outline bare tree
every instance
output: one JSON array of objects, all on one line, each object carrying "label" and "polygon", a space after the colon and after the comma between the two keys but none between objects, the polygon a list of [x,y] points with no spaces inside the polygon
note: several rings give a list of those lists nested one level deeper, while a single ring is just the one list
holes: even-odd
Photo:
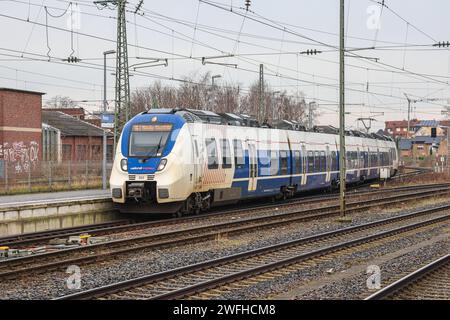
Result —
[{"label": "bare tree", "polygon": [[[248,114],[256,117],[260,106],[259,82],[257,81],[252,84],[248,92],[242,92],[241,88],[237,85],[232,83],[223,83],[219,86],[212,86],[211,75],[209,72],[205,74],[194,74],[185,78],[177,87],[164,85],[159,80],[148,87],[135,90],[132,95],[131,104],[132,115],[150,108],[168,108],[179,107],[210,110],[218,113],[222,113],[226,112],[240,114]],[[291,119],[302,122],[306,119],[306,104],[303,96],[298,98],[289,95],[286,91],[280,92],[276,100],[273,99],[273,91],[266,81],[264,85],[264,95],[263,99],[265,110],[263,110],[265,122],[270,123],[285,119]]]},{"label": "bare tree", "polygon": [[52,97],[45,103],[44,107],[47,108],[74,108],[78,106],[76,102],[73,101],[70,97],[57,95]]}]

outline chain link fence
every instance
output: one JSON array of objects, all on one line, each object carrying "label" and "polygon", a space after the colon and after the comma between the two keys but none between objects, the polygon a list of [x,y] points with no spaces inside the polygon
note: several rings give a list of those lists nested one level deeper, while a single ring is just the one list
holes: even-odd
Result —
[{"label": "chain link fence", "polygon": [[[102,178],[103,164],[101,160],[97,161],[88,160],[84,161],[64,161],[60,162],[50,161],[41,161],[24,165],[19,165],[0,160],[0,194],[10,194],[36,192],[73,190],[95,188],[102,188]],[[112,166],[112,162],[106,164],[106,181],[109,182],[109,178]]]}]

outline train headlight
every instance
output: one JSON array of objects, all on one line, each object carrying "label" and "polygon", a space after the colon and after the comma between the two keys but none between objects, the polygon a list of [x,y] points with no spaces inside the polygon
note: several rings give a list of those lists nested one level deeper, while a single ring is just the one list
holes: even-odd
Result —
[{"label": "train headlight", "polygon": [[123,171],[127,171],[128,167],[127,169],[128,166],[127,159],[125,159],[125,158],[121,160],[120,164],[121,168]]},{"label": "train headlight", "polygon": [[167,159],[161,159],[161,160],[158,166],[157,171],[162,171],[165,167],[167,163]]}]

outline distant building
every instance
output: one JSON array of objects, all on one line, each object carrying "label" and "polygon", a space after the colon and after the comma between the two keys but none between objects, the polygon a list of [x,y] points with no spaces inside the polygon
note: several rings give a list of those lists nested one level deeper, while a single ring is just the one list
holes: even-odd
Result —
[{"label": "distant building", "polygon": [[[398,137],[406,137],[408,136],[407,131],[408,126],[408,122],[407,120],[404,120],[400,121],[386,121],[385,124],[385,133],[395,138]],[[410,132],[409,136],[411,137],[414,133],[414,129],[415,125],[419,123],[419,120],[415,119],[411,119],[413,120],[410,120]]]},{"label": "distant building", "polygon": [[448,144],[447,139],[443,140],[442,140],[437,151],[437,156],[440,157],[444,157],[444,159],[447,159],[448,157]]},{"label": "distant building", "polygon": [[5,164],[16,173],[27,172],[34,169],[41,158],[41,138],[42,134],[41,121],[42,96],[45,93],[7,88],[0,88],[0,178],[5,174],[3,169]]},{"label": "distant building", "polygon": [[[410,122],[410,132],[409,137],[420,136],[431,136],[433,128],[436,129],[436,136],[445,136],[447,131],[446,126],[450,126],[450,120],[424,120],[412,119]],[[395,138],[396,137],[401,137],[405,138],[408,137],[407,133],[407,129],[408,123],[405,119],[401,121],[385,121],[385,133],[390,135]]]},{"label": "distant building", "polygon": [[399,142],[398,146],[400,157],[403,158],[408,157],[412,157],[412,143],[411,139],[403,139],[403,138],[399,140]]},{"label": "distant building", "polygon": [[446,131],[442,128],[438,127],[440,126],[440,122],[435,120],[423,120],[425,121],[421,121],[414,126],[415,136],[431,136],[432,134],[432,129],[436,129],[436,136],[444,136]]},{"label": "distant building", "polygon": [[100,115],[96,114],[91,114],[87,113],[85,109],[81,107],[75,107],[71,108],[43,108],[43,111],[58,111],[72,116],[76,118],[92,124],[96,126],[101,127],[101,119]]},{"label": "distant building", "polygon": [[57,111],[62,112],[66,114],[70,115],[81,120],[84,120],[85,116],[85,109],[81,107],[65,108],[51,108],[45,107],[47,108],[42,108],[43,111]]},{"label": "distant building", "polygon": [[437,151],[438,148],[442,139],[441,137],[421,136],[417,136],[412,139],[412,152],[415,157],[426,157],[432,155],[432,149],[433,147],[433,152]]},{"label": "distant building", "polygon": [[[102,160],[103,155],[103,132],[104,130],[94,125],[59,111],[47,110],[42,110],[42,120],[44,124],[58,130],[57,136],[59,140],[56,144],[58,147],[53,154],[56,152],[58,160],[68,161]],[[112,161],[113,139],[112,134],[108,132],[107,149],[107,158]],[[43,141],[47,150],[53,147],[47,141]]]}]

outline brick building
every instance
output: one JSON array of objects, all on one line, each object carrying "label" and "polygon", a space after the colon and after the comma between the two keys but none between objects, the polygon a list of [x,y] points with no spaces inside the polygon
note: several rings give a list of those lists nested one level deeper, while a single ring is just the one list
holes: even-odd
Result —
[{"label": "brick building", "polygon": [[[104,130],[94,125],[62,112],[47,109],[42,111],[42,120],[45,125],[57,130],[60,141],[56,143],[59,147],[58,151],[60,160],[65,161],[70,160],[70,161],[101,160],[103,156],[103,134]],[[113,137],[111,133],[107,133],[107,159],[112,160]]]},{"label": "brick building", "polygon": [[[386,121],[385,124],[385,132],[395,138],[396,137],[407,137],[408,135],[407,134],[408,122],[407,120],[403,120],[401,121]],[[412,119],[411,121],[410,119],[410,138],[414,133],[414,129],[415,127],[420,121],[416,119]]]},{"label": "brick building", "polygon": [[[6,164],[14,169],[15,173],[27,172],[30,168],[32,171],[41,158],[41,144],[42,122],[41,118],[42,96],[45,93],[22,90],[6,88],[0,88],[0,164],[2,167]],[[0,175],[3,175],[3,170],[0,170]]]}]

